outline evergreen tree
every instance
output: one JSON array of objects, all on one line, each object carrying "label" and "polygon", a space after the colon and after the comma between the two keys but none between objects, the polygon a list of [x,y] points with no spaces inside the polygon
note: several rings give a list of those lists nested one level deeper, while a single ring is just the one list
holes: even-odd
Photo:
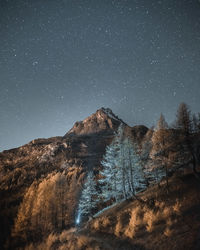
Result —
[{"label": "evergreen tree", "polygon": [[179,137],[177,141],[177,145],[183,145],[182,150],[179,154],[185,155],[188,157],[183,157],[181,158],[186,158],[184,163],[182,161],[182,165],[188,166],[190,162],[191,163],[193,167],[193,171],[196,177],[200,178],[198,171],[197,173],[198,157],[199,149],[198,145],[194,141],[194,129],[193,131],[194,126],[194,122],[192,122],[191,113],[191,112],[189,108],[186,103],[181,103],[178,109],[177,114],[177,118],[175,124],[175,128],[179,130]]},{"label": "evergreen tree", "polygon": [[145,188],[146,187],[145,182],[144,174],[142,169],[141,160],[137,152],[137,148],[136,144],[133,144],[129,138],[125,138],[123,142],[124,153],[125,163],[126,175],[126,179],[128,183],[128,191],[129,189],[128,195],[135,195],[137,192],[138,191]]},{"label": "evergreen tree", "polygon": [[99,183],[103,184],[102,189],[102,196],[104,201],[109,201],[107,200],[115,199],[115,201],[128,198],[135,195],[138,190],[145,187],[145,181],[139,156],[137,155],[136,148],[131,142],[129,138],[125,138],[122,124],[118,129],[118,130],[112,143],[106,148],[106,152],[101,163],[102,163],[103,168],[100,172],[104,179],[99,180]]},{"label": "evergreen tree", "polygon": [[166,180],[167,190],[169,186],[168,183],[168,173],[170,164],[170,160],[171,142],[172,142],[171,137],[170,131],[168,130],[168,126],[163,115],[161,114],[160,118],[157,123],[157,125],[152,137],[152,146],[151,157],[153,161],[152,169],[154,172],[158,183],[165,175]]},{"label": "evergreen tree", "polygon": [[140,161],[144,174],[146,185],[147,186],[151,185],[150,184],[155,182],[155,176],[153,172],[148,170],[152,169],[152,161],[151,157],[152,143],[152,137],[154,130],[154,128],[152,127],[145,136],[145,137],[141,146],[140,153]]},{"label": "evergreen tree", "polygon": [[128,181],[126,177],[127,177],[127,173],[125,157],[125,150],[123,141],[124,135],[123,128],[121,125],[118,129],[118,132],[116,136],[117,146],[118,148],[117,163],[119,170],[120,186],[119,184],[120,195],[125,199],[129,198],[128,197],[129,189]]},{"label": "evergreen tree", "polygon": [[119,170],[119,177],[121,180],[120,190],[121,192],[121,196],[125,199],[129,198],[131,196],[135,196],[137,199],[136,194],[138,190],[144,188],[145,184],[144,174],[143,174],[141,162],[139,155],[137,152],[137,147],[135,142],[134,146],[130,139],[124,135],[124,127],[120,126],[116,135],[116,139],[118,152],[117,159],[117,163]]},{"label": "evergreen tree", "polygon": [[197,118],[197,125],[198,133],[200,133],[200,113],[198,113]]},{"label": "evergreen tree", "polygon": [[100,171],[100,173],[103,177],[103,179],[99,180],[99,183],[103,184],[102,187],[102,198],[106,201],[113,199],[118,200],[118,194],[120,191],[119,186],[120,188],[120,171],[118,165],[118,153],[116,141],[115,139],[110,145],[106,147],[106,152],[101,163],[103,167],[102,171]]},{"label": "evergreen tree", "polygon": [[187,104],[183,103],[181,103],[178,108],[176,118],[175,127],[176,129],[180,129],[185,135],[189,135],[191,133],[192,129],[192,125],[191,112]]},{"label": "evergreen tree", "polygon": [[200,129],[200,125],[199,127],[200,124],[198,120],[198,117],[194,114],[193,113],[192,120],[192,132],[195,133],[199,133]]},{"label": "evergreen tree", "polygon": [[92,171],[91,171],[88,173],[87,180],[84,185],[78,207],[78,211],[76,220],[76,224],[79,224],[81,219],[81,217],[86,218],[92,215],[92,212],[93,210],[96,206],[97,193],[96,188],[96,184],[94,180],[94,176]]},{"label": "evergreen tree", "polygon": [[108,201],[112,199],[113,199],[117,201],[122,198],[123,194],[122,187],[122,174],[120,157],[122,150],[121,151],[121,146],[123,135],[123,127],[122,123],[119,127],[111,144],[106,147],[106,151],[102,161],[101,163],[103,167],[102,171],[100,171],[100,173],[103,177],[99,182],[102,186],[102,197],[104,201]]},{"label": "evergreen tree", "polygon": [[168,126],[167,122],[166,122],[163,114],[161,113],[160,117],[157,123],[156,128],[157,131],[164,129],[167,129],[168,127]]}]

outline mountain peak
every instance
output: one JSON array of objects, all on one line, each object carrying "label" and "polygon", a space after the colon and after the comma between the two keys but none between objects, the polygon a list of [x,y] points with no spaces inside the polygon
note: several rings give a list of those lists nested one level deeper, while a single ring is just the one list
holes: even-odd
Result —
[{"label": "mountain peak", "polygon": [[102,107],[101,109],[97,110],[95,114],[104,114],[108,117],[112,119],[116,120],[122,123],[124,123],[123,120],[121,120],[118,116],[114,114],[112,110],[110,108],[106,108]]},{"label": "mountain peak", "polygon": [[82,121],[77,121],[67,134],[87,134],[96,133],[105,130],[116,130],[121,123],[125,124],[126,125],[119,117],[114,114],[110,108],[106,108],[102,107],[103,108],[98,109],[95,113],[91,115]]}]

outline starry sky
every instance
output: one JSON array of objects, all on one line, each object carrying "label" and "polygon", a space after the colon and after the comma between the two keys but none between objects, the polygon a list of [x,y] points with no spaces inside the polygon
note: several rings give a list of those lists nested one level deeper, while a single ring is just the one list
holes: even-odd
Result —
[{"label": "starry sky", "polygon": [[193,112],[200,112],[200,1],[196,0],[16,0],[0,0],[0,151],[22,145],[36,138],[63,135],[73,126],[74,122],[83,119],[103,106],[111,108],[116,114],[131,126],[141,124],[153,126],[162,111],[169,123],[173,121],[179,103],[183,101],[189,105]]}]

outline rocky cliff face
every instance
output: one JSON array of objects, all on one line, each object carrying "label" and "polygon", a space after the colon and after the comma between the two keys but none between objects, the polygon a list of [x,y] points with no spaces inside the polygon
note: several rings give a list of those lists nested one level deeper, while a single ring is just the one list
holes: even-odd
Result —
[{"label": "rocky cliff face", "polygon": [[[4,151],[0,155],[0,176],[1,180],[0,187],[0,194],[1,198],[0,203],[1,210],[0,215],[1,224],[0,233],[0,245],[14,248],[18,245],[22,245],[27,241],[34,237],[38,239],[44,234],[57,227],[60,231],[64,228],[70,228],[74,223],[74,218],[78,200],[84,179],[85,173],[91,168],[97,174],[105,148],[111,141],[120,123],[123,123],[129,133],[133,134],[133,138],[143,138],[147,129],[143,127],[135,129],[128,126],[108,109],[102,108],[83,121],[75,123],[72,129],[62,137],[55,137],[47,139],[36,139],[21,147]],[[50,212],[52,201],[55,197],[51,195],[56,189],[61,190],[55,195],[65,201],[61,207],[54,207],[55,213],[47,215],[44,208]],[[42,220],[46,226],[39,233],[36,229]],[[29,237],[25,232],[29,229]],[[65,221],[58,218],[65,217]],[[59,189],[57,187],[64,187]]]},{"label": "rocky cliff face", "polygon": [[84,120],[79,122],[76,122],[73,127],[66,135],[66,136],[70,134],[82,135],[83,134],[91,134],[98,133],[98,132],[106,130],[106,131],[111,130],[116,130],[118,127],[120,123],[126,125],[123,121],[114,114],[113,113],[111,109],[107,108],[102,108],[98,110],[93,114]]}]

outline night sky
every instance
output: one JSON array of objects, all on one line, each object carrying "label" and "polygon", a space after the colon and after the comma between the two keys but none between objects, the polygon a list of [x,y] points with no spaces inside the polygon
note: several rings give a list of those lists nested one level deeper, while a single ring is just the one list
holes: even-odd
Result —
[{"label": "night sky", "polygon": [[131,126],[141,124],[152,126],[163,112],[168,122],[173,122],[178,104],[183,101],[188,103],[193,112],[200,112],[200,1],[196,0],[55,0],[0,0],[0,151],[22,145],[36,138],[63,135],[73,126],[74,122],[83,119],[103,106],[111,108],[116,114]]}]

